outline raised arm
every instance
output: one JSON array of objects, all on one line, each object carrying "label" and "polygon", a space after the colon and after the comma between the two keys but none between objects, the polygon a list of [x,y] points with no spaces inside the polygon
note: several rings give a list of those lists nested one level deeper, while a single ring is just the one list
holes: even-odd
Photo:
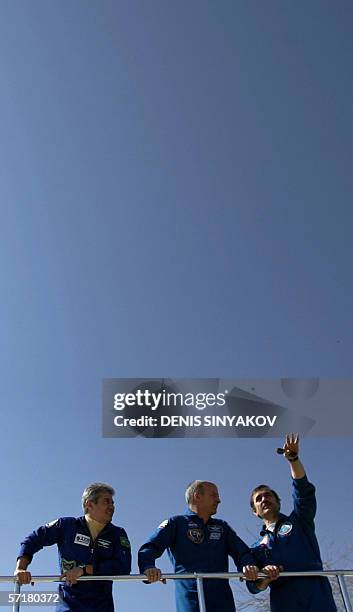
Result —
[{"label": "raised arm", "polygon": [[313,522],[316,512],[316,507],[315,486],[308,481],[304,467],[299,458],[299,434],[287,434],[283,450],[283,454],[290,464],[293,488],[293,492],[294,512],[301,520],[313,526]]},{"label": "raised arm", "polygon": [[305,471],[304,467],[299,458],[299,434],[295,434],[291,433],[286,435],[286,439],[283,447],[284,455],[290,464],[291,473],[292,479],[302,479],[305,475]]}]

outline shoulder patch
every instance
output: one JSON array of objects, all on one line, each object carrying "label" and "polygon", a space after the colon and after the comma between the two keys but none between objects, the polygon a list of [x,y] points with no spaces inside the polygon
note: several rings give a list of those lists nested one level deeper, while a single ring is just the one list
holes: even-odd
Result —
[{"label": "shoulder patch", "polygon": [[127,537],[123,536],[120,536],[120,543],[122,547],[129,548],[131,547],[130,543]]},{"label": "shoulder patch", "polygon": [[60,519],[56,519],[52,521],[48,523],[47,522],[45,526],[47,527],[51,527],[55,525],[57,522],[58,524],[58,520]]},{"label": "shoulder patch", "polygon": [[158,529],[161,529],[167,526],[169,522],[168,518],[167,520],[164,520],[163,523],[162,521],[158,527]]}]

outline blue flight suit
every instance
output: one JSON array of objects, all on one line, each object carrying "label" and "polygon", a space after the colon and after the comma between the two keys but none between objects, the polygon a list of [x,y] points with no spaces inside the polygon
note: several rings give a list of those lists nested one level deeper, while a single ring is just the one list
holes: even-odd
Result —
[{"label": "blue flight suit", "polygon": [[[60,569],[61,573],[80,565],[93,565],[93,575],[126,575],[131,573],[131,555],[130,544],[125,530],[110,523],[101,530],[93,543],[85,518],[64,517],[40,527],[29,535],[21,544],[18,557],[27,556],[31,561],[34,554],[45,546],[56,544],[58,548]],[[84,581],[71,586],[65,583],[59,585],[60,602],[57,606],[57,612],[114,612],[112,593],[112,581]]]},{"label": "blue flight suit", "polygon": [[[319,547],[315,533],[314,519],[316,512],[315,488],[305,476],[299,479],[293,479],[293,492],[294,508],[290,516],[280,515],[273,533],[263,526],[260,537],[251,547],[257,562],[264,566],[268,564],[282,565],[285,571],[318,571],[323,570]],[[270,600],[272,612],[336,612],[337,608],[334,601],[330,584],[327,578],[312,577],[280,578],[270,583]],[[252,593],[259,592],[255,583],[248,582],[247,586]]]},{"label": "blue flight suit", "polygon": [[[141,574],[150,568],[155,567],[155,560],[163,554],[165,548],[173,565],[175,573],[191,573],[196,572],[221,573],[228,572],[228,558],[229,554],[234,560],[240,572],[244,565],[255,565],[254,559],[247,545],[237,536],[235,532],[225,521],[211,518],[206,523],[196,514],[189,509],[185,515],[174,516],[163,522],[139,550],[139,566]],[[236,612],[232,593],[228,580],[208,579],[203,582],[207,612]],[[175,580],[177,612],[199,612],[196,580]]]}]

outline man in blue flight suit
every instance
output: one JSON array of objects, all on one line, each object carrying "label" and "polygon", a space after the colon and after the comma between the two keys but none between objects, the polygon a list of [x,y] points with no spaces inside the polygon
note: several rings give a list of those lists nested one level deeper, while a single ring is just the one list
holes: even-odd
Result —
[{"label": "man in blue flight suit", "polygon": [[111,520],[114,512],[114,489],[106,483],[93,483],[86,488],[82,497],[82,505],[86,516],[77,518],[70,517],[60,518],[32,532],[21,544],[15,572],[18,581],[21,585],[31,583],[31,574],[27,569],[34,554],[45,546],[57,544],[58,548],[61,576],[65,581],[59,588],[60,602],[57,607],[57,612],[113,612],[112,581],[86,581],[76,582],[79,577],[93,575],[128,575],[131,570],[131,557],[130,544],[125,530],[112,524]]},{"label": "man in blue flight suit", "polygon": [[[248,547],[225,521],[211,518],[216,513],[220,499],[216,485],[210,482],[197,480],[190,484],[186,491],[185,496],[189,509],[185,515],[174,516],[161,523],[158,529],[139,550],[139,565],[141,573],[145,573],[150,583],[162,580],[161,570],[155,567],[155,561],[166,549],[174,567],[175,573],[191,573],[196,572],[221,573],[228,572],[228,555],[233,558],[238,568],[248,580],[256,580],[258,570]],[[204,589],[207,612],[235,612],[235,607],[233,597],[228,580],[209,579],[204,581]],[[199,612],[196,580],[179,580],[175,580],[176,595],[176,607],[178,612]],[[273,571],[269,570],[269,575],[274,576]]]},{"label": "man in blue flight suit", "polygon": [[[316,512],[315,488],[308,480],[303,465],[299,459],[299,435],[287,434],[283,449],[277,449],[289,462],[292,477],[294,508],[291,514],[287,516],[280,513],[280,499],[277,493],[266,485],[260,485],[254,489],[251,495],[250,504],[254,514],[263,520],[264,524],[259,538],[251,548],[259,564],[275,564],[282,567],[284,571],[319,571],[323,569],[319,548],[315,533],[314,519]],[[336,607],[328,579],[324,577],[290,577],[277,579],[274,583],[268,578],[246,584],[253,594],[270,587],[271,612],[336,612]]]}]

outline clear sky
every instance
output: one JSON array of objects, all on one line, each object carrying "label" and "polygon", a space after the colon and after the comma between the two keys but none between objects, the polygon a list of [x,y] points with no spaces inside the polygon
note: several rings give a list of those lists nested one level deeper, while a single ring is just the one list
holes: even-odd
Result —
[{"label": "clear sky", "polygon": [[[229,521],[248,542],[256,535],[257,523],[249,514],[248,493],[254,484],[270,480],[284,499],[284,510],[291,510],[288,468],[274,452],[279,440],[101,439],[101,382],[103,377],[352,377],[353,80],[352,2],[317,0],[307,3],[285,1],[131,0],[78,0],[74,2],[2,0],[0,7],[0,208],[2,436],[1,575],[12,573],[19,541],[34,527],[63,515],[80,515],[80,495],[87,482],[104,479],[118,490],[115,522],[126,528],[132,541],[136,573],[136,549],[160,521],[183,510],[184,486],[195,477],[218,482],[223,500],[219,515]],[[324,551],[334,546],[339,557],[352,535],[352,439],[306,439],[303,443],[303,459],[319,493],[318,534]],[[173,609],[172,586],[126,585],[119,587],[119,610],[157,612]],[[57,573],[56,551],[39,552],[32,566],[35,573]]]}]

